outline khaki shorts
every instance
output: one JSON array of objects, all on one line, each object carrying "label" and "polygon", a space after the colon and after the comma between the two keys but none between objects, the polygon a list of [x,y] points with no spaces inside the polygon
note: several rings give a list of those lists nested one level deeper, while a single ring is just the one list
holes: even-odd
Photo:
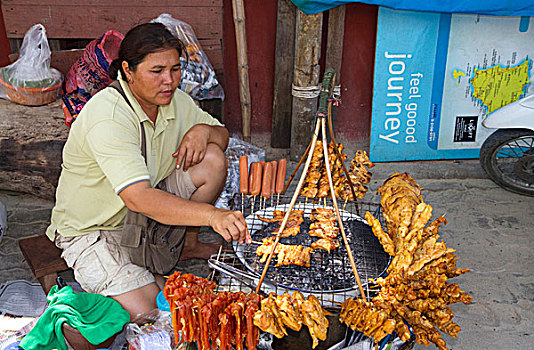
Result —
[{"label": "khaki shorts", "polygon": [[[84,290],[88,292],[97,293],[107,296],[112,296],[125,293],[155,282],[154,275],[145,268],[132,263],[126,250],[119,244],[122,231],[110,231],[100,230],[82,236],[72,237],[64,237],[57,233],[55,240],[56,246],[63,250],[62,257],[70,268],[74,269],[74,277]],[[189,173],[178,169],[162,181],[162,188],[182,198],[189,199],[196,189],[192,181]]]}]

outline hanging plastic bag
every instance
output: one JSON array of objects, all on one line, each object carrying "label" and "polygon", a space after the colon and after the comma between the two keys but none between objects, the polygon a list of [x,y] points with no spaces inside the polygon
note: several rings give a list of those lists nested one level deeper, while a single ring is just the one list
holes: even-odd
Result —
[{"label": "hanging plastic bag", "polygon": [[220,98],[224,100],[224,92],[215,75],[215,72],[207,56],[200,45],[191,26],[184,22],[174,18],[169,14],[162,14],[151,22],[163,23],[176,37],[177,37],[185,44],[188,57],[188,60],[181,58],[182,66],[182,75],[180,89],[186,92],[193,98],[199,100]]},{"label": "hanging plastic bag", "polygon": [[111,30],[105,33],[99,38],[92,41],[87,45],[82,55],[73,65],[66,75],[65,80],[62,86],[62,106],[65,117],[65,123],[67,126],[71,125],[78,115],[83,107],[93,95],[113,82],[108,73],[109,67],[112,61],[117,58],[120,45],[124,37],[122,33]]},{"label": "hanging plastic bag", "polygon": [[62,74],[57,70],[50,67],[51,53],[44,26],[40,24],[36,24],[27,31],[24,37],[20,51],[19,58],[12,64],[0,69],[0,97],[9,99],[14,102],[20,104],[33,106],[44,105],[54,101],[58,98],[62,80]]}]

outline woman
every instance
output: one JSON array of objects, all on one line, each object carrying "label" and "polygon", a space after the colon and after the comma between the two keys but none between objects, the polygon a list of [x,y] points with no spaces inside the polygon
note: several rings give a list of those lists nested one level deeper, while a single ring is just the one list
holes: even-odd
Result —
[{"label": "woman", "polygon": [[[56,200],[47,234],[63,251],[62,256],[75,273],[75,278],[85,290],[113,297],[131,314],[132,319],[138,314],[148,312],[156,307],[155,300],[164,283],[163,278],[131,262],[128,254],[120,244],[124,219],[128,209],[163,224],[188,226],[181,252],[181,259],[206,256],[213,252],[213,247],[197,242],[198,226],[209,225],[227,241],[236,240],[242,243],[250,240],[243,216],[240,212],[218,209],[211,205],[222,189],[225,181],[227,164],[223,153],[228,144],[228,132],[218,121],[199,109],[188,95],[177,89],[181,78],[180,61],[184,45],[161,24],[151,23],[137,26],[129,31],[121,44],[118,57],[110,66],[110,75],[117,78],[128,101],[115,89],[108,87],[97,94],[86,104],[73,125],[63,151],[63,164],[56,194]],[[145,135],[146,159],[142,152],[142,131]],[[161,183],[169,192],[154,187]]]}]

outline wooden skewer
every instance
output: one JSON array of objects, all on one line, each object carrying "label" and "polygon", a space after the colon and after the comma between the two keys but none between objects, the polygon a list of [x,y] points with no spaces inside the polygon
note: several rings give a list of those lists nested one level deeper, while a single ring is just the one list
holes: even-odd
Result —
[{"label": "wooden skewer", "polygon": [[[304,182],[306,175],[308,169],[311,162],[313,152],[308,152],[308,157],[298,184],[281,224],[277,235],[266,262],[261,276],[256,289],[256,293],[260,293],[261,286],[266,275],[275,250],[280,238],[280,234],[285,228],[289,218],[291,210],[294,206],[301,188]],[[317,137],[321,124],[319,119],[317,119],[315,130],[313,135],[312,140],[308,149],[314,149],[317,139]]]},{"label": "wooden skewer", "polygon": [[[213,270],[209,277],[208,276],[208,280],[212,281],[215,275],[215,271],[216,271],[214,268]],[[219,261],[221,253],[222,253],[222,244],[219,248],[218,254],[217,255],[216,260]]]},{"label": "wooden skewer", "polygon": [[[256,162],[253,164],[252,175],[252,185],[248,187],[250,187],[251,194],[253,198],[251,209],[251,214],[254,213],[254,207],[256,198],[261,192],[262,181],[263,169],[261,162]],[[261,210],[261,196],[259,205]]]},{"label": "wooden skewer", "polygon": [[299,168],[302,163],[310,151],[311,146],[312,142],[310,142],[307,148],[296,167],[293,171],[284,187],[282,191],[282,193],[285,193],[289,186],[291,182]]},{"label": "wooden skewer", "polygon": [[248,155],[244,155],[239,158],[239,172],[240,186],[240,190],[242,201],[242,209],[241,211],[244,215],[244,198],[247,193],[248,193],[250,184],[249,185],[248,166]]},{"label": "wooden skewer", "polygon": [[283,193],[284,187],[285,179],[287,168],[287,161],[285,158],[281,158],[278,162],[277,166],[276,177],[275,187],[274,189],[277,194],[277,206],[279,205],[280,201],[280,194]]},{"label": "wooden skewer", "polygon": [[344,202],[343,209],[344,211],[348,202],[348,197],[347,197]]},{"label": "wooden skewer", "polygon": [[275,160],[270,162],[272,165],[272,172],[271,191],[271,197],[270,195],[271,202],[271,206],[273,206],[274,202],[273,204],[274,195],[276,192],[276,186],[277,174],[278,162]]},{"label": "wooden skewer", "polygon": [[[366,299],[366,294],[363,288],[354,260],[352,253],[352,250],[348,242],[342,220],[340,214],[334,189],[329,162],[325,162],[325,166],[332,198],[332,202],[335,210],[336,215],[342,235],[344,243],[349,259],[359,290],[361,294],[362,298]],[[326,140],[326,122],[324,118],[321,118],[321,127],[323,140],[323,151],[326,159],[328,159],[328,150]]]},{"label": "wooden skewer", "polygon": [[[344,163],[339,152],[335,138],[332,125],[331,110],[332,105],[331,101],[328,105],[328,122],[329,130],[331,138],[331,141],[334,145],[334,151],[337,157],[337,158],[341,164],[346,177],[353,196],[353,200],[356,201],[357,198],[355,193],[354,186]],[[360,215],[358,206],[356,204],[356,215]]]}]

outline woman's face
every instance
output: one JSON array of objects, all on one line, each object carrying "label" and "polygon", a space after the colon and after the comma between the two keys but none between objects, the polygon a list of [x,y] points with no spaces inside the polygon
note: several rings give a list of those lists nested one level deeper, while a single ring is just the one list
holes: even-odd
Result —
[{"label": "woman's face", "polygon": [[169,49],[162,51],[148,54],[142,62],[138,64],[135,71],[130,70],[127,63],[123,61],[123,66],[130,89],[142,107],[149,116],[155,111],[157,116],[157,106],[162,105],[167,105],[170,103],[174,93],[178,86],[181,78],[181,66],[178,51],[175,49]]}]

